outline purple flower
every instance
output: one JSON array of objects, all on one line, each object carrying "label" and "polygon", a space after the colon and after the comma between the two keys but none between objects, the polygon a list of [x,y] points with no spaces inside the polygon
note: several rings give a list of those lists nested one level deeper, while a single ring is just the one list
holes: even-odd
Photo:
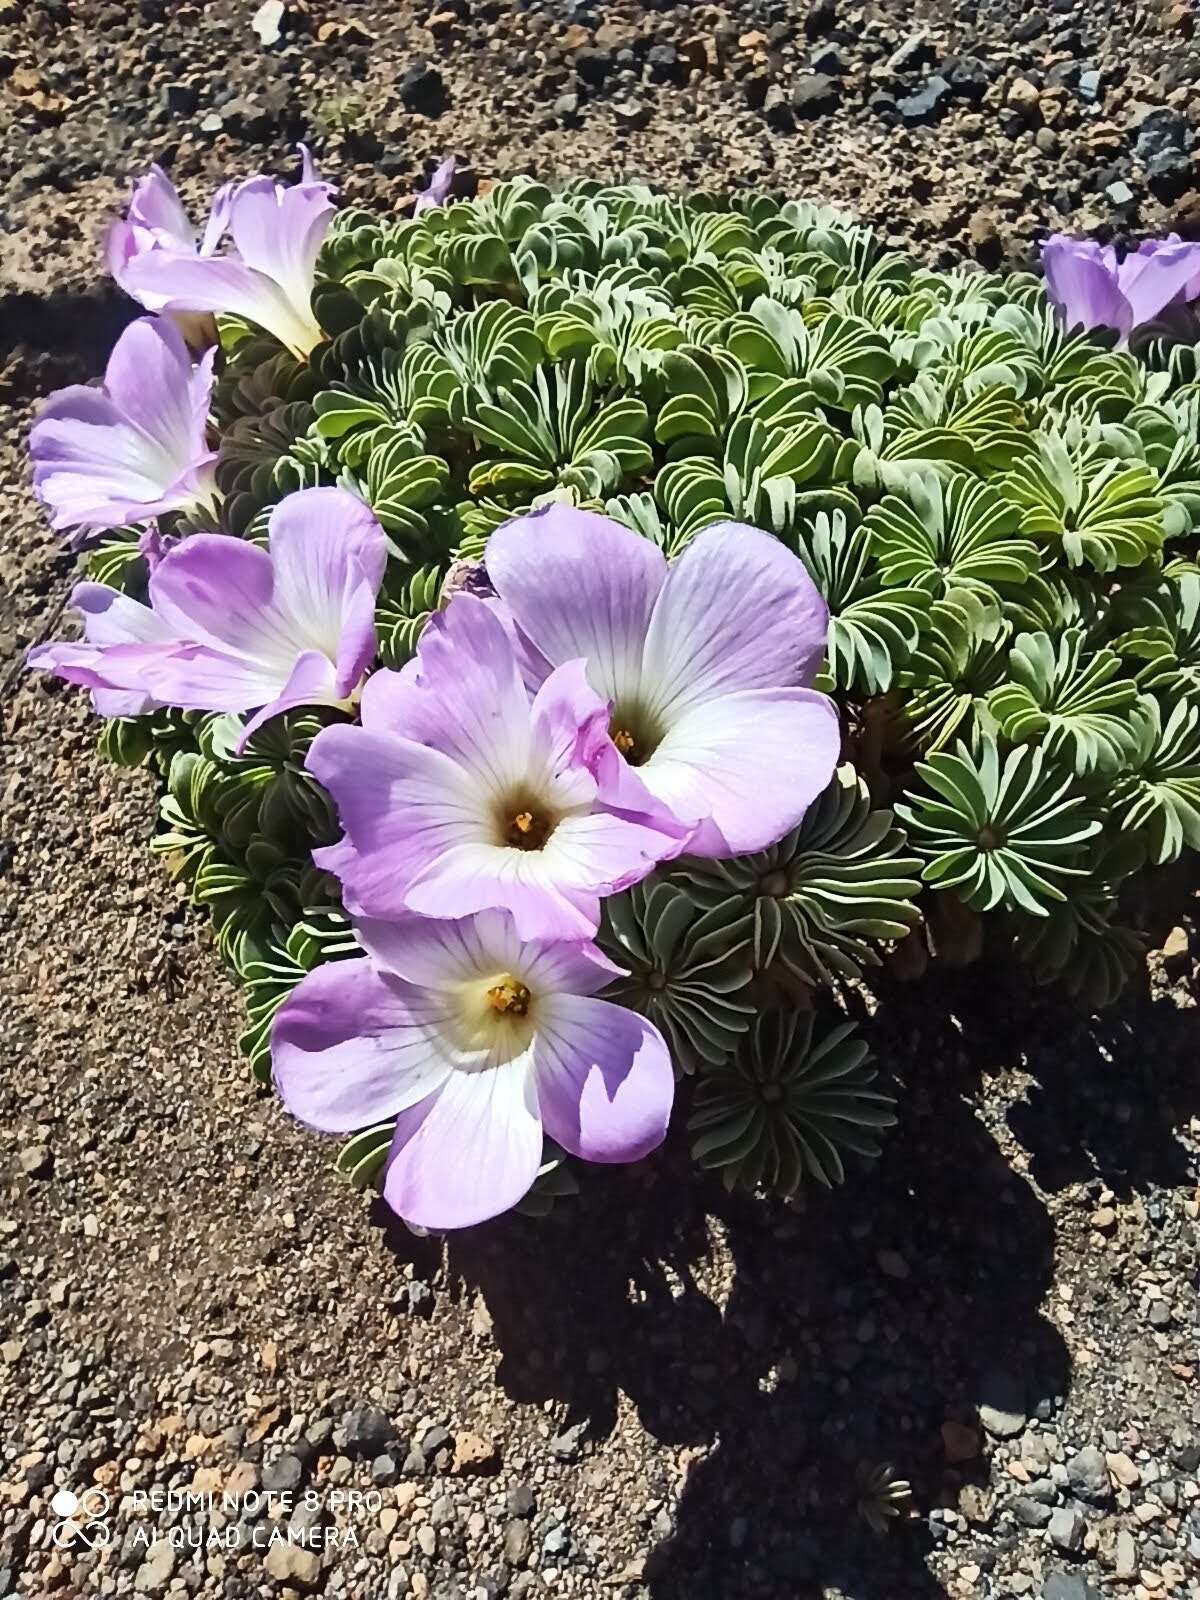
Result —
[{"label": "purple flower", "polygon": [[614,521],[561,504],[498,527],[484,552],[489,578],[526,644],[525,677],[532,688],[563,662],[584,658],[589,682],[611,707],[611,743],[600,752],[605,780],[614,787],[634,780],[695,831],[685,848],[692,853],[718,856],[755,852],[775,842],[795,826],[832,777],[841,750],[837,711],[830,700],[806,687],[822,661],[827,627],[827,609],[801,562],[771,535],[738,523],[722,523],[704,529],[669,568],[657,547]]},{"label": "purple flower", "polygon": [[345,838],[313,855],[319,865],[339,876],[349,910],[377,918],[413,913],[454,918],[493,908],[509,910],[521,938],[590,938],[598,923],[599,899],[642,879],[660,859],[676,854],[685,834],[635,780],[618,790],[594,774],[608,744],[608,707],[585,682],[582,663],[572,659],[547,675],[532,703],[522,681],[513,641],[500,615],[483,600],[462,594],[426,626],[417,658],[401,672],[377,672],[363,691],[360,726],[334,726],[319,733],[306,763],[336,802]]},{"label": "purple flower", "polygon": [[[324,336],[311,307],[317,257],[334,210],[331,185],[317,180],[309,154],[302,146],[304,163],[301,181],[289,188],[261,175],[221,190],[202,243],[174,232],[178,222],[141,237],[147,242],[123,257],[118,276],[123,287],[135,298],[176,313],[195,312],[234,314],[267,330],[300,357],[306,355]],[[166,198],[156,190],[155,218],[166,219]],[[214,253],[227,232],[235,248],[227,255]],[[110,262],[126,248],[123,243],[110,245]]]},{"label": "purple flower", "polygon": [[1173,234],[1163,241],[1147,240],[1120,262],[1113,246],[1102,247],[1094,241],[1052,234],[1041,248],[1047,294],[1068,327],[1109,327],[1120,333],[1123,341],[1137,326],[1153,320],[1170,302],[1195,298],[1200,292],[1200,243],[1187,243]]},{"label": "purple flower", "polygon": [[[213,255],[227,226],[229,197],[235,185],[226,183],[214,197],[211,213],[202,235],[192,223],[172,182],[160,166],[154,163],[147,175],[135,183],[126,216],[110,225],[104,237],[104,257],[113,279],[150,311],[163,311],[166,299],[151,292],[134,293],[128,278],[128,264],[147,251],[163,249],[207,256]],[[216,342],[215,324],[211,315],[184,313],[171,314],[192,348],[203,349]]]},{"label": "purple flower", "polygon": [[156,706],[222,712],[258,711],[244,727],[242,745],[265,720],[298,705],[349,705],[375,652],[374,606],[386,559],[385,536],[367,507],[344,490],[318,487],[289,495],[271,512],[268,552],[231,536],[196,534],[181,542],[157,562],[150,576],[148,607],[104,585],[84,582],[71,597],[84,619],[85,643],[53,643],[31,651],[28,664],[93,690],[95,707],[102,715],[134,715]]},{"label": "purple flower", "polygon": [[443,205],[451,196],[454,178],[457,170],[457,160],[451,156],[444,159],[435,170],[425,190],[417,193],[414,197],[413,213],[414,217],[429,209]]},{"label": "purple flower", "polygon": [[195,368],[181,333],[163,317],[144,317],[127,326],[111,352],[102,386],[71,385],[53,394],[39,412],[30,436],[34,492],[51,509],[54,528],[103,529],[146,521],[167,511],[213,509],[215,452],[208,448],[206,434],[215,352],[209,351]]},{"label": "purple flower", "polygon": [[156,528],[144,530],[138,541],[138,551],[146,565],[147,571],[152,573],[162,561],[173,546],[175,541],[167,538]]},{"label": "purple flower", "polygon": [[345,1132],[397,1117],[384,1180],[384,1197],[399,1216],[421,1227],[444,1229],[470,1226],[508,1209],[530,1189],[539,1167],[545,1132],[570,1153],[594,1162],[634,1162],[656,1147],[664,1137],[674,1096],[673,1071],[665,1043],[651,1022],[594,994],[620,972],[589,942],[520,942],[509,916],[493,911],[459,921],[356,922],[356,932],[368,958],[323,964],[307,975],[278,1010],[272,1029],[274,1079],[287,1109],[303,1122],[322,1131]]}]

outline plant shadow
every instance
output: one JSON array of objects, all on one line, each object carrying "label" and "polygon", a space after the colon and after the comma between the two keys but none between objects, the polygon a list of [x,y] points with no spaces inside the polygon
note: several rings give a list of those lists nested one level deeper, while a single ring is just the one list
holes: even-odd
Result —
[{"label": "plant shadow", "polygon": [[[984,1376],[1000,1368],[1025,1394],[1028,1415],[1051,1416],[1066,1396],[1071,1364],[1059,1333],[1039,1312],[1054,1270],[1054,1228],[1042,1196],[1014,1167],[970,1099],[989,1072],[1020,1063],[1004,1034],[1023,1032],[1017,1016],[995,1017],[993,980],[956,974],[940,985],[937,1010],[918,989],[898,988],[864,1025],[899,1089],[901,1121],[877,1163],[863,1167],[839,1190],[806,1189],[793,1204],[734,1197],[690,1171],[681,1138],[637,1172],[585,1178],[582,1194],[541,1223],[514,1218],[450,1241],[450,1272],[485,1297],[500,1355],[497,1378],[516,1401],[558,1401],[594,1440],[612,1432],[623,1393],[658,1443],[691,1448],[685,1476],[675,1489],[670,1531],[648,1529],[643,1580],[657,1600],[745,1592],[801,1600],[833,1585],[861,1600],[941,1595],[926,1559],[949,1525],[930,1513],[953,1508],[983,1462],[948,1462],[942,1423],[975,1427]],[[912,1484],[917,1516],[873,1537],[860,1510],[860,1474],[885,1463]],[[960,1026],[963,1014],[989,1020],[986,1052]]]},{"label": "plant shadow", "polygon": [[[855,1600],[918,1600],[946,1593],[929,1566],[935,1544],[955,1538],[955,1561],[993,1562],[994,1542],[976,1544],[956,1511],[964,1486],[987,1481],[987,1441],[977,1417],[989,1374],[1024,1396],[1026,1416],[1050,1419],[1064,1403],[1072,1377],[1060,1332],[1040,1313],[1053,1277],[1056,1233],[1045,1196],[1067,1182],[1098,1182],[1119,1190],[1185,1180],[1187,1155],[1172,1133],[1191,1017],[1168,1002],[1136,995],[1109,1017],[1096,1018],[1005,971],[982,966],[911,985],[882,982],[862,1024],[898,1093],[900,1121],[876,1163],[862,1165],[834,1192],[808,1186],[792,1203],[733,1196],[692,1169],[681,1133],[638,1169],[582,1172],[582,1191],[539,1222],[514,1215],[448,1240],[449,1278],[487,1303],[498,1353],[497,1381],[515,1401],[564,1408],[550,1452],[570,1462],[615,1432],[624,1395],[649,1436],[669,1449],[682,1471],[663,1491],[664,1511],[630,1531],[653,1600],[753,1593],[767,1600],[811,1600],[833,1586]],[[911,1484],[915,1515],[874,1536],[862,1514],[862,1474],[885,1464]],[[944,1425],[980,1446],[956,1462],[948,1458]]]},{"label": "plant shadow", "polygon": [[84,382],[101,375],[116,338],[131,321],[144,314],[139,306],[116,291],[113,285],[103,282],[91,291],[56,290],[46,293],[19,290],[0,294],[0,375],[25,396],[44,396],[53,388],[69,382]]}]

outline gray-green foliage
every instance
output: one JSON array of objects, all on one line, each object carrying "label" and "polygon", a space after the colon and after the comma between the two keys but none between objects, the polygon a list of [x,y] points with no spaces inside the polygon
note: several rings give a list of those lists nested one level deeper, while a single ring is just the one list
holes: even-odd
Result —
[{"label": "gray-green foliage", "polygon": [[[270,506],[297,486],[342,482],[372,503],[392,545],[378,616],[381,665],[400,666],[412,653],[453,560],[479,557],[496,525],[549,497],[609,513],[674,557],[707,524],[733,516],[772,530],[801,558],[829,602],[832,626],[821,681],[842,708],[847,765],[796,832],[757,858],[673,863],[607,908],[603,942],[630,973],[611,992],[660,1024],[681,1068],[699,1071],[697,1145],[705,1162],[790,1189],[803,1167],[836,1177],[838,1129],[854,1129],[857,1100],[880,1111],[845,1037],[762,1034],[755,1018],[783,992],[854,981],[918,921],[919,894],[945,894],[983,913],[1033,971],[1095,1001],[1111,1000],[1136,962],[1139,941],[1120,919],[1132,876],[1200,844],[1200,387],[1196,351],[1156,341],[1139,357],[1060,328],[1033,277],[927,270],[828,208],[751,193],[665,198],[644,187],[514,180],[411,221],[343,211],[322,252],[314,309],[329,337],[301,364],[264,337],[230,326],[216,398],[225,531],[261,539]],[[261,1070],[272,1006],[314,961],[347,952],[334,889],[307,861],[331,820],[299,761],[318,719],[289,714],[235,758],[207,719],[164,715],[111,725],[105,739],[114,760],[156,760],[167,782],[161,846],[214,914],[223,950],[251,988],[248,1052]],[[137,590],[145,575],[135,547],[117,537],[95,554],[96,573]],[[385,1131],[365,1132],[344,1163],[360,1179],[379,1166]],[[781,1086],[779,1114],[749,1113],[748,1084]],[[788,1108],[819,1103],[825,1120],[818,1138]]]}]

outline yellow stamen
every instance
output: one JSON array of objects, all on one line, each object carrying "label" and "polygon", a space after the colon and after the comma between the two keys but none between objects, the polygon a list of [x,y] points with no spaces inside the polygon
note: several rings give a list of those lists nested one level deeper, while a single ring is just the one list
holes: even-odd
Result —
[{"label": "yellow stamen", "polygon": [[486,992],[487,1002],[491,1009],[498,1013],[522,1017],[527,1015],[531,999],[530,989],[509,974],[505,974],[492,986]]},{"label": "yellow stamen", "polygon": [[633,735],[626,729],[616,729],[612,735],[612,740],[618,751],[627,757],[635,747],[636,742]]},{"label": "yellow stamen", "polygon": [[509,814],[503,840],[509,845],[526,851],[542,849],[553,830],[553,820],[541,810],[523,809],[514,813]]}]

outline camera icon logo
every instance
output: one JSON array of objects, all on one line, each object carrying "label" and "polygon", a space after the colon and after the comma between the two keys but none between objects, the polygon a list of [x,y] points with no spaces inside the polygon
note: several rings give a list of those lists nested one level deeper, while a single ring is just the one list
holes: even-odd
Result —
[{"label": "camera icon logo", "polygon": [[110,1498],[104,1490],[96,1486],[90,1486],[78,1494],[67,1488],[57,1489],[51,1501],[51,1509],[59,1520],[53,1528],[51,1537],[54,1545],[59,1549],[77,1548],[81,1545],[89,1549],[96,1550],[106,1547],[111,1540],[111,1531],[104,1519],[110,1508]]}]

